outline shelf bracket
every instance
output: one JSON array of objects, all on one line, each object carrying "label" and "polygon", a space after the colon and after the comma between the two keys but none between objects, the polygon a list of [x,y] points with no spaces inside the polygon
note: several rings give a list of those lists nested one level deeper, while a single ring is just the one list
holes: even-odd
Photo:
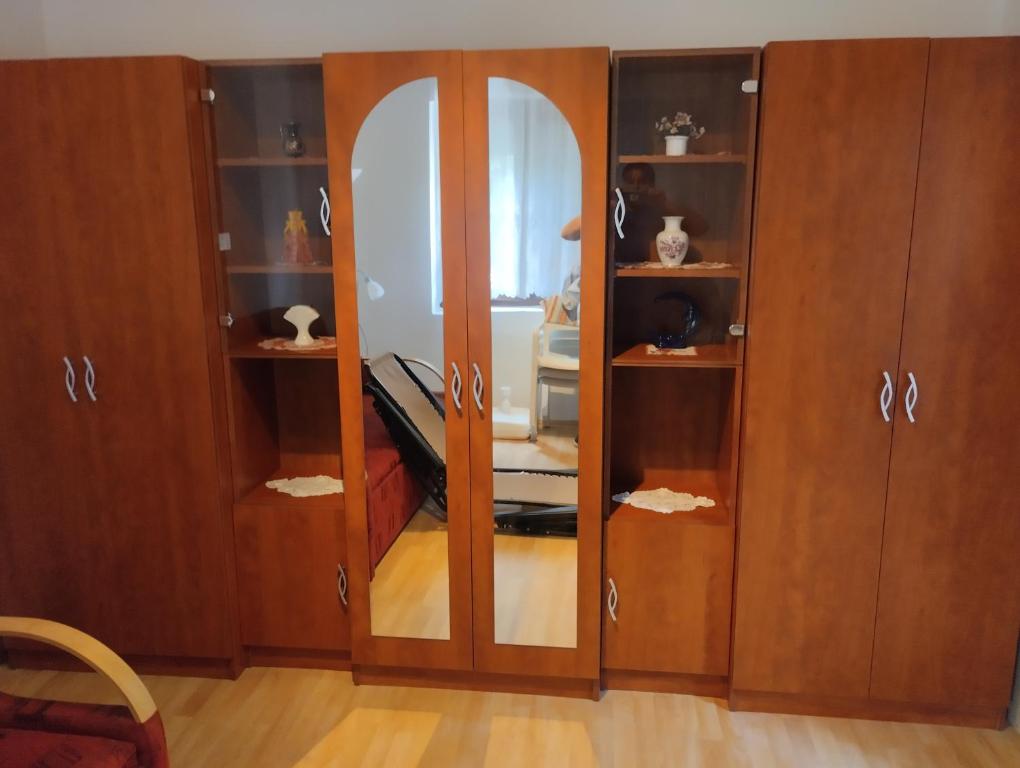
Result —
[{"label": "shelf bracket", "polygon": [[214,90],[210,88],[200,89],[200,101],[212,104],[215,101],[216,95]]},{"label": "shelf bracket", "polygon": [[741,337],[745,336],[745,324],[731,324],[728,329],[731,336],[737,337]]},{"label": "shelf bracket", "polygon": [[751,79],[747,80],[744,80],[741,85],[741,89],[743,93],[751,94],[758,93],[759,87],[759,81],[756,79]]},{"label": "shelf bracket", "polygon": [[231,236],[229,232],[218,233],[218,248],[220,252],[231,251]]}]

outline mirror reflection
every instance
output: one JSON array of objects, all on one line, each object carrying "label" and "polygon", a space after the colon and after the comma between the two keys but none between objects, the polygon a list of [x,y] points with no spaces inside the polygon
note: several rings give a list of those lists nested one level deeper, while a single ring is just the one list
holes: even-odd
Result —
[{"label": "mirror reflection", "polygon": [[364,370],[364,421],[370,578],[371,632],[380,636],[443,639],[450,638],[449,560],[445,494],[444,365],[442,300],[442,268],[439,207],[438,87],[435,77],[408,83],[387,95],[367,117],[358,134],[352,160],[352,180],[359,330]]},{"label": "mirror reflection", "polygon": [[580,262],[581,160],[574,132],[556,106],[538,91],[512,79],[490,78],[488,83],[489,113],[490,269],[492,348],[492,403],[494,487],[494,577],[495,643],[576,648],[578,412],[580,330]]}]

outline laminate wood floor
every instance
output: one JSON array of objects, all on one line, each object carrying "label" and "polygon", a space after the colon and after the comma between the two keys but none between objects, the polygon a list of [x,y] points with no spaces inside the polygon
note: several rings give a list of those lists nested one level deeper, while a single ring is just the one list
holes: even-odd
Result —
[{"label": "laminate wood floor", "polygon": [[[600,702],[522,695],[352,685],[350,673],[252,667],[234,681],[145,676],[165,722],[173,768],[407,767],[598,766],[605,768],[760,766],[952,768],[1020,765],[1020,733],[958,728],[749,713],[729,713],[721,701],[687,696],[611,691]],[[0,666],[0,690],[28,696],[114,702],[117,696],[94,674],[13,670]]]}]

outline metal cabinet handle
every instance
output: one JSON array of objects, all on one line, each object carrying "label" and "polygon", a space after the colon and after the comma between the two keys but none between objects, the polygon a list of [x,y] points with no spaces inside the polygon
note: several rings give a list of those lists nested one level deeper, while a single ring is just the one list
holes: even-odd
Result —
[{"label": "metal cabinet handle", "polygon": [[462,380],[460,372],[456,362],[451,362],[452,375],[451,382],[451,391],[457,413],[460,415],[462,411],[461,395],[462,391]]},{"label": "metal cabinet handle", "polygon": [[348,607],[348,585],[346,573],[344,567],[338,563],[337,568],[337,584],[339,599],[344,607]]},{"label": "metal cabinet handle", "polygon": [[331,236],[331,230],[329,224],[331,213],[331,209],[327,193],[323,186],[319,188],[322,199],[320,206],[320,220],[324,231],[327,236]]},{"label": "metal cabinet handle", "polygon": [[916,404],[918,397],[918,389],[915,377],[912,372],[908,372],[907,376],[910,383],[904,398],[904,403],[906,411],[907,417],[910,423],[915,423],[915,419],[913,409]]},{"label": "metal cabinet handle", "polygon": [[66,369],[65,374],[65,386],[72,403],[77,403],[78,399],[74,389],[75,387],[76,377],[73,366],[70,360],[67,356],[63,356],[63,360]]},{"label": "metal cabinet handle", "polygon": [[625,238],[622,228],[622,224],[626,214],[626,207],[623,195],[619,187],[615,187],[615,192],[617,199],[617,203],[614,210],[614,221],[619,239]]},{"label": "metal cabinet handle", "polygon": [[612,621],[617,624],[616,610],[618,603],[618,593],[617,588],[613,579],[609,577],[608,581],[609,587],[609,592],[607,598],[607,608]]},{"label": "metal cabinet handle", "polygon": [[894,387],[892,379],[888,371],[883,371],[883,375],[885,382],[880,397],[880,407],[883,418],[886,423],[890,422],[891,418],[889,414],[888,409],[894,398]]},{"label": "metal cabinet handle", "polygon": [[484,409],[482,399],[484,392],[484,383],[480,369],[477,363],[472,363],[474,374],[472,386],[472,390],[475,403],[480,414],[484,414]]},{"label": "metal cabinet handle", "polygon": [[95,370],[92,362],[88,356],[83,356],[83,360],[86,369],[85,374],[85,385],[88,397],[93,402],[97,402],[97,396],[95,390]]}]

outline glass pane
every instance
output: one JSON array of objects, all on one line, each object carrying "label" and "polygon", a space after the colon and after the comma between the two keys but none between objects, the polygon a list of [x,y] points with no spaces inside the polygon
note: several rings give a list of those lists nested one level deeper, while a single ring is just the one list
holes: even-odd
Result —
[{"label": "glass pane", "polygon": [[[228,292],[228,308],[235,320],[228,336],[232,355],[241,356],[268,351],[276,353],[299,351],[305,356],[335,356],[335,330],[330,241],[319,210],[328,191],[322,70],[317,64],[246,67],[212,67],[210,73],[216,97],[214,116],[221,213],[221,231],[229,235],[229,248],[223,251]],[[308,332],[314,344],[294,350],[299,331],[285,315],[295,305],[310,306],[315,313]]]},{"label": "glass pane", "polygon": [[514,80],[489,78],[490,289],[492,298],[494,522],[494,577],[495,643],[576,648],[578,411],[579,367],[581,161],[574,133],[557,107],[539,92]]},{"label": "glass pane", "polygon": [[362,357],[366,360],[364,406],[372,634],[383,636],[450,639],[449,570],[445,488],[444,369],[439,202],[438,134],[437,129],[438,86],[435,77],[410,82],[387,95],[367,117],[358,134],[352,160],[354,226]]}]

